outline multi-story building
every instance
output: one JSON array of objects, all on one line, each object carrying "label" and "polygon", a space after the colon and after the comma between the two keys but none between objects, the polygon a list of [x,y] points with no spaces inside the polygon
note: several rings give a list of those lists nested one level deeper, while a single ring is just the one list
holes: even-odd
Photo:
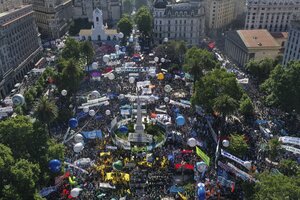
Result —
[{"label": "multi-story building", "polygon": [[15,7],[21,6],[22,5],[22,1],[20,0],[1,0],[0,3],[0,13],[1,13],[14,8]]},{"label": "multi-story building", "polygon": [[289,61],[296,60],[300,60],[300,20],[298,19],[294,20],[292,20],[291,23],[290,30],[289,28],[288,40],[286,44],[283,60],[283,65],[286,65]]},{"label": "multi-story building", "polygon": [[225,51],[228,56],[240,66],[244,66],[250,59],[258,61],[267,58],[275,59],[280,53],[281,46],[271,34],[265,29],[259,29],[257,30],[243,30],[231,31],[227,32],[225,40]]},{"label": "multi-story building", "polygon": [[19,6],[9,7],[10,9],[3,10],[0,13],[0,97],[3,98],[10,92],[14,85],[16,83],[23,79],[24,75],[32,68],[34,67],[36,62],[40,59],[42,50],[35,20],[34,12],[31,5],[23,5]]},{"label": "multi-story building", "polygon": [[39,31],[42,35],[42,37],[54,38],[58,38],[65,34],[68,30],[70,24],[72,20],[72,0],[33,0],[33,7],[35,12],[37,25],[39,29]]},{"label": "multi-story building", "polygon": [[109,21],[113,22],[117,21],[121,18],[122,12],[122,1],[120,0],[75,0],[73,4],[73,8],[74,18],[87,18],[91,23],[93,20],[93,11],[98,8],[98,9],[102,10],[103,16],[103,20],[105,21]]},{"label": "multi-story building", "polygon": [[236,5],[237,7],[236,1],[238,0],[206,0],[206,25],[209,30],[222,28],[230,24],[235,18],[238,13],[236,13]]},{"label": "multi-story building", "polygon": [[283,32],[287,31],[291,20],[293,15],[300,12],[300,0],[247,0],[247,11],[245,25],[245,29],[266,29],[272,32]]},{"label": "multi-story building", "polygon": [[200,42],[205,33],[205,8],[201,1],[192,1],[184,3],[178,3],[170,4],[165,0],[158,0],[154,3],[153,14],[154,24],[153,28],[154,36],[155,43],[161,43],[165,37],[171,40],[184,40],[187,44],[192,45],[199,45]]}]

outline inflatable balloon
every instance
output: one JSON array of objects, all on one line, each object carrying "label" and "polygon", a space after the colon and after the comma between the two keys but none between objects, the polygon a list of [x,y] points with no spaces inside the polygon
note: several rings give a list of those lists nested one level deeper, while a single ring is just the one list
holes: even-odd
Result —
[{"label": "inflatable balloon", "polygon": [[78,126],[78,120],[75,118],[71,118],[69,121],[69,127],[74,129],[75,128]]},{"label": "inflatable balloon", "polygon": [[97,69],[98,65],[98,63],[97,62],[93,62],[92,65],[92,69]]},{"label": "inflatable balloon", "polygon": [[158,81],[159,80],[163,80],[164,78],[164,74],[162,73],[158,73],[157,76]]},{"label": "inflatable balloon", "polygon": [[84,147],[83,143],[79,142],[80,143],[76,143],[73,148],[74,152],[77,153],[81,152],[82,151]]},{"label": "inflatable balloon", "polygon": [[206,163],[202,162],[197,162],[196,164],[196,168],[198,172],[203,173],[205,170],[206,172],[207,167]]},{"label": "inflatable balloon", "polygon": [[89,114],[91,117],[95,116],[96,112],[92,109],[93,110],[89,110]]},{"label": "inflatable balloon", "polygon": [[103,61],[106,63],[109,61],[110,57],[109,55],[104,55],[103,57]]},{"label": "inflatable balloon", "polygon": [[119,51],[120,47],[119,45],[115,45],[115,50],[118,51]]},{"label": "inflatable balloon", "polygon": [[95,99],[100,97],[100,93],[99,92],[95,90],[96,91],[92,91],[90,95],[92,99]]},{"label": "inflatable balloon", "polygon": [[164,102],[168,103],[170,99],[168,98],[170,97],[164,97]]},{"label": "inflatable balloon", "polygon": [[49,168],[51,172],[56,173],[60,171],[61,169],[61,162],[59,160],[55,159],[54,159],[50,161],[49,164]]},{"label": "inflatable balloon", "polygon": [[187,142],[188,146],[193,147],[195,147],[197,144],[197,142],[195,138],[189,138]]},{"label": "inflatable balloon", "polygon": [[108,76],[109,81],[110,80],[114,80],[115,79],[115,75],[113,73],[109,73]]},{"label": "inflatable balloon", "polygon": [[251,162],[249,161],[245,161],[244,164],[244,165],[249,171],[251,168]]},{"label": "inflatable balloon", "polygon": [[76,134],[74,138],[74,141],[77,143],[83,142],[84,139],[82,135],[80,134]]},{"label": "inflatable balloon", "polygon": [[135,82],[135,78],[134,77],[130,77],[129,79],[129,83],[133,84]]},{"label": "inflatable balloon", "polygon": [[223,139],[222,144],[224,147],[228,147],[229,145],[229,141],[228,140],[224,140]]},{"label": "inflatable balloon", "polygon": [[80,188],[73,188],[71,191],[70,195],[75,198],[79,196],[81,190],[82,192],[82,189]]},{"label": "inflatable balloon", "polygon": [[119,127],[119,131],[122,133],[127,133],[128,131],[128,127],[124,125],[123,125]]},{"label": "inflatable balloon", "polygon": [[67,90],[62,90],[61,93],[62,96],[66,96],[67,94]]},{"label": "inflatable balloon", "polygon": [[122,170],[123,166],[123,165],[121,160],[119,160],[115,162],[112,164],[112,166],[114,170],[118,170],[118,171]]},{"label": "inflatable balloon", "polygon": [[161,58],[161,62],[164,63],[165,62],[165,58]]},{"label": "inflatable balloon", "polygon": [[181,115],[179,115],[176,119],[176,124],[179,126],[183,126],[185,123],[185,118]]},{"label": "inflatable balloon", "polygon": [[12,98],[13,105],[15,106],[19,106],[24,104],[25,103],[25,99],[23,95],[19,94],[15,94]]},{"label": "inflatable balloon", "polygon": [[164,91],[168,93],[171,92],[172,89],[170,85],[165,85],[164,90]]},{"label": "inflatable balloon", "polygon": [[156,56],[154,59],[155,62],[158,62],[159,60],[158,56],[157,58]]},{"label": "inflatable balloon", "polygon": [[120,94],[119,97],[119,99],[124,99],[125,97],[125,95],[124,94]]},{"label": "inflatable balloon", "polygon": [[105,113],[108,117],[111,113],[111,111],[110,110],[106,110]]},{"label": "inflatable balloon", "polygon": [[156,72],[154,71],[150,71],[149,75],[153,78],[156,77]]},{"label": "inflatable balloon", "polygon": [[119,38],[123,38],[124,36],[125,35],[121,32],[119,32],[118,35]]},{"label": "inflatable balloon", "polygon": [[88,113],[89,112],[89,108],[90,107],[87,106],[83,107],[83,111],[84,113]]},{"label": "inflatable balloon", "polygon": [[205,200],[206,198],[205,184],[201,183],[200,183],[196,186],[198,186],[197,191],[198,200]]}]

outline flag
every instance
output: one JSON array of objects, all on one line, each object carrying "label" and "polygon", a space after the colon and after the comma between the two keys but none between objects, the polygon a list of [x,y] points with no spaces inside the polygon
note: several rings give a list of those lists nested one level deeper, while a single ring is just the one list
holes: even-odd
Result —
[{"label": "flag", "polygon": [[178,194],[182,200],[188,200],[187,197],[182,194],[183,193],[178,192]]},{"label": "flag", "polygon": [[200,148],[196,146],[196,153],[209,167],[210,159]]}]

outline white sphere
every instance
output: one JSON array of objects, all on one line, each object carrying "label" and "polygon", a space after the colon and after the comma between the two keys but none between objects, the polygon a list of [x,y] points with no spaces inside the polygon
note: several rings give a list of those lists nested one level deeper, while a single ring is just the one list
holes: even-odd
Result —
[{"label": "white sphere", "polygon": [[164,90],[164,91],[168,93],[171,92],[172,89],[170,85],[165,85]]},{"label": "white sphere", "polygon": [[197,142],[195,138],[189,138],[187,142],[187,144],[191,147],[195,147],[197,144]]},{"label": "white sphere", "polygon": [[61,93],[62,96],[66,96],[67,94],[67,90],[62,90]]},{"label": "white sphere", "polygon": [[79,196],[81,190],[82,192],[82,189],[80,188],[73,188],[70,193],[71,196],[75,198]]},{"label": "white sphere", "polygon": [[98,65],[98,63],[97,62],[93,62],[92,65],[92,69],[97,69]]},{"label": "white sphere", "polygon": [[245,161],[244,164],[245,167],[250,170],[251,166],[251,162],[249,161]]},{"label": "white sphere", "polygon": [[167,43],[168,42],[168,38],[166,38],[168,37],[164,38],[164,42]]},{"label": "white sphere", "polygon": [[91,117],[95,116],[96,113],[95,110],[91,109],[93,110],[89,110],[89,114]]},{"label": "white sphere", "polygon": [[135,82],[135,78],[134,77],[130,77],[129,79],[129,83],[133,84]]},{"label": "white sphere", "polygon": [[80,134],[76,134],[74,138],[75,142],[77,143],[81,143],[83,140],[83,136]]},{"label": "white sphere", "polygon": [[168,103],[170,99],[168,98],[170,97],[164,97],[164,102]]},{"label": "white sphere", "polygon": [[81,152],[82,151],[84,147],[83,143],[79,142],[80,143],[76,143],[73,148],[74,152],[77,153]]},{"label": "white sphere", "polygon": [[154,59],[155,62],[158,62],[159,60],[158,56],[157,58],[156,56]]},{"label": "white sphere", "polygon": [[83,111],[84,113],[88,113],[89,112],[89,108],[90,107],[87,106],[83,107]]},{"label": "white sphere", "polygon": [[115,45],[115,50],[118,51],[119,51],[120,47],[119,45]]},{"label": "white sphere", "polygon": [[25,99],[23,95],[19,94],[15,94],[12,98],[13,105],[16,106],[23,105],[25,103]]},{"label": "white sphere", "polygon": [[124,94],[120,94],[119,97],[119,99],[124,99],[125,97],[125,95]]},{"label": "white sphere", "polygon": [[115,75],[112,73],[111,72],[108,76],[109,80],[111,80],[115,79]]},{"label": "white sphere", "polygon": [[121,32],[119,32],[118,35],[119,38],[123,38],[124,36],[125,35]]},{"label": "white sphere", "polygon": [[95,90],[96,91],[92,91],[91,94],[91,98],[94,99],[95,99],[100,97],[100,93],[99,92]]},{"label": "white sphere", "polygon": [[103,57],[103,61],[106,63],[109,61],[110,57],[109,55],[104,55]]},{"label": "white sphere", "polygon": [[165,62],[165,58],[161,58],[161,62],[164,63]]},{"label": "white sphere", "polygon": [[105,113],[106,115],[110,115],[111,113],[111,111],[110,110],[106,110]]},{"label": "white sphere", "polygon": [[229,147],[229,141],[227,140],[223,140],[222,143],[223,146],[225,147]]}]

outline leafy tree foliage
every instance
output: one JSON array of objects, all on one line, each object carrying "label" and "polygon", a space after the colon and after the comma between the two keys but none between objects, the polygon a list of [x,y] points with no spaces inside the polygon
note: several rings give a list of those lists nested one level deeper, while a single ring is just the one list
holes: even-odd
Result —
[{"label": "leafy tree foliage", "polygon": [[89,41],[85,41],[81,43],[80,44],[80,49],[83,56],[86,60],[87,65],[91,65],[92,64],[95,53],[94,49],[91,42]]},{"label": "leafy tree foliage", "polygon": [[205,71],[208,71],[218,66],[216,61],[212,53],[208,52],[207,50],[201,49],[194,47],[192,47],[186,52],[184,62],[185,63],[184,68],[185,72],[187,72],[194,76],[194,81],[196,81],[200,79],[204,74]]},{"label": "leafy tree foliage", "polygon": [[300,106],[299,102],[300,96],[300,61],[292,61],[285,66],[277,65],[273,71],[268,79],[262,84],[261,89],[267,93],[266,101],[270,105],[279,105],[283,108],[288,111],[292,111],[294,110],[298,113],[300,113]]},{"label": "leafy tree foliage", "polygon": [[152,16],[148,8],[144,6],[140,8],[139,9],[135,16],[135,21],[139,30],[140,30],[143,35],[147,36],[151,35],[152,27]]},{"label": "leafy tree foliage", "polygon": [[129,37],[131,33],[133,28],[133,24],[129,16],[128,15],[124,15],[119,21],[117,25],[118,28],[120,32],[122,32],[124,35],[124,37]]},{"label": "leafy tree foliage", "polygon": [[248,145],[245,139],[244,135],[235,134],[231,134],[230,137],[230,144],[228,148],[229,152],[240,157],[244,156],[246,153],[248,149]]},{"label": "leafy tree foliage", "polygon": [[252,75],[257,78],[259,82],[262,82],[268,78],[271,72],[275,67],[276,66],[276,62],[273,60],[269,58],[266,58],[260,61],[257,61],[251,60],[247,63],[246,68],[249,72]]},{"label": "leafy tree foliage", "polygon": [[164,57],[169,60],[173,63],[180,65],[183,63],[184,57],[185,54],[187,49],[186,45],[184,41],[171,41],[160,45],[156,47],[154,51],[156,56],[160,58]]},{"label": "leafy tree foliage", "polygon": [[81,29],[90,29],[93,24],[90,22],[89,22],[87,18],[81,19],[83,18],[78,18],[80,19],[74,19],[69,29],[69,33],[71,36],[75,36],[78,35]]},{"label": "leafy tree foliage", "polygon": [[298,172],[300,172],[300,169],[298,163],[296,161],[289,159],[283,159],[285,160],[280,160],[279,167],[279,171],[285,175],[288,176],[293,176],[297,175]]},{"label": "leafy tree foliage", "polygon": [[62,53],[62,57],[65,59],[79,59],[80,57],[80,43],[74,39],[72,38],[67,38],[67,39],[65,43],[65,47],[63,49]]},{"label": "leafy tree foliage", "polygon": [[269,157],[272,161],[276,161],[275,160],[278,156],[281,150],[281,144],[278,140],[277,138],[274,138],[270,140],[269,139],[267,147],[268,151]]},{"label": "leafy tree foliage", "polygon": [[242,115],[243,114],[245,117],[253,115],[254,111],[254,107],[252,101],[248,95],[244,94],[241,99],[239,107],[239,109]]},{"label": "leafy tree foliage", "polygon": [[259,182],[256,183],[255,188],[255,200],[267,200],[282,199],[286,199],[295,200],[299,199],[300,193],[300,185],[299,181],[299,177],[290,177],[280,174],[275,175],[267,173],[262,173],[258,178]]},{"label": "leafy tree foliage", "polygon": [[[210,111],[214,110],[220,112],[225,115],[234,112],[238,107],[238,101],[241,99],[243,92],[241,88],[238,84],[234,75],[234,74],[226,72],[226,69],[215,69],[208,73],[199,80],[196,84],[195,88],[195,92],[192,97],[192,103],[195,105],[202,105]],[[226,108],[227,105],[230,108]]]}]

